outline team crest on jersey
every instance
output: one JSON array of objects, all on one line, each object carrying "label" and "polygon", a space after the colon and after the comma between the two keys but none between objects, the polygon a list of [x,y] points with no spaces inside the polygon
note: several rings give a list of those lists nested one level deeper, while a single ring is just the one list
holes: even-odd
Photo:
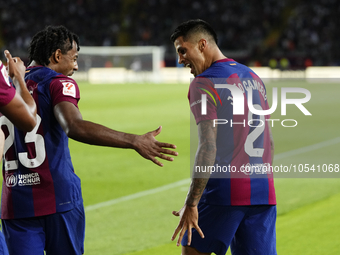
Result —
[{"label": "team crest on jersey", "polygon": [[9,81],[9,77],[7,71],[6,72],[6,67],[3,65],[1,61],[0,62],[0,66],[2,66],[1,71],[2,74],[8,86],[11,86]]},{"label": "team crest on jersey", "polygon": [[76,89],[75,84],[74,84],[71,82],[62,82],[63,86],[63,94],[67,96],[71,96],[75,98],[76,96]]},{"label": "team crest on jersey", "polygon": [[6,186],[9,187],[13,187],[17,185],[17,175],[13,174],[11,175],[6,176]]}]

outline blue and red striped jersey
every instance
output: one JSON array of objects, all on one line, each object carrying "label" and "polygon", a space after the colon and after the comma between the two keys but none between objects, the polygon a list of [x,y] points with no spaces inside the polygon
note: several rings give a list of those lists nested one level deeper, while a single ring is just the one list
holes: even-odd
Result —
[{"label": "blue and red striped jersey", "polygon": [[[209,68],[199,75],[191,82],[188,96],[191,109],[197,123],[206,120],[213,120],[217,128],[217,149],[215,162],[213,168],[210,168],[211,175],[201,199],[203,203],[221,205],[245,205],[276,204],[275,192],[272,172],[270,168],[271,164],[271,151],[270,136],[268,124],[269,115],[254,114],[249,109],[247,100],[252,90],[252,104],[255,109],[261,111],[269,109],[265,87],[261,79],[249,68],[231,59],[223,59],[213,63]],[[204,171],[205,169],[195,166],[194,171]]]},{"label": "blue and red striped jersey", "polygon": [[68,145],[68,138],[56,119],[54,115],[53,107],[64,100],[73,103],[76,107],[80,98],[78,85],[74,80],[43,66],[37,66],[27,68],[25,79],[27,86],[37,105],[37,126],[30,132],[26,133],[15,128],[11,122],[3,116],[0,118],[1,126],[6,138],[3,165],[3,178],[1,208],[1,219],[11,219],[41,216],[69,210],[82,201],[80,180],[74,172]]}]

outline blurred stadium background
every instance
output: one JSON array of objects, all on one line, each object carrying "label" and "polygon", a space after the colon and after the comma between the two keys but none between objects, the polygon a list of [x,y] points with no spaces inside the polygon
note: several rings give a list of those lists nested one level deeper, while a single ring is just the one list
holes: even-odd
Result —
[{"label": "blurred stadium background", "polygon": [[[22,57],[27,65],[27,48],[32,36],[47,25],[63,25],[79,35],[81,44],[78,73],[73,77],[79,82],[81,93],[80,108],[84,118],[122,131],[141,134],[163,125],[163,131],[157,139],[177,144],[179,155],[172,164],[165,162],[164,168],[159,168],[141,158],[131,151],[94,147],[70,141],[71,153],[76,171],[82,180],[84,201],[86,208],[87,223],[85,249],[87,254],[173,255],[181,252],[169,240],[178,220],[171,215],[171,210],[178,210],[183,204],[189,181],[190,155],[190,113],[186,97],[190,75],[188,69],[177,67],[175,52],[169,38],[172,31],[181,22],[191,18],[200,18],[206,20],[217,30],[220,47],[227,56],[252,67],[264,80],[271,97],[271,87],[303,87],[310,90],[313,98],[305,105],[313,116],[305,116],[295,107],[288,108],[286,119],[296,119],[300,122],[296,128],[284,128],[279,125],[272,129],[276,143],[276,164],[339,164],[339,132],[340,118],[338,97],[340,93],[339,82],[327,83],[304,78],[339,78],[340,52],[340,39],[338,35],[340,2],[336,0],[263,0],[257,1],[243,0],[235,1],[143,0],[58,0],[52,1],[0,0],[0,50],[9,49],[13,55]],[[340,254],[340,245],[338,239],[340,225],[340,180],[334,172],[331,178],[279,178],[275,179],[278,201],[278,218],[277,229],[279,254]],[[275,79],[283,77],[300,79],[296,80]],[[282,119],[278,112],[271,117]],[[108,48],[117,46],[125,48]]]},{"label": "blurred stadium background", "polygon": [[[271,60],[276,60],[277,67],[296,69],[303,69],[309,66],[340,66],[340,38],[337,32],[340,22],[338,15],[340,11],[340,3],[336,0],[269,0],[253,1],[247,0],[233,1],[151,0],[61,0],[53,1],[37,0],[33,1],[17,0],[1,0],[0,5],[0,49],[9,48],[12,52],[25,58],[27,54],[27,47],[32,36],[47,25],[64,25],[80,36],[81,46],[165,46],[165,66],[170,67],[176,66],[176,56],[168,37],[178,24],[190,18],[200,18],[209,22],[217,31],[219,38],[219,47],[223,49],[227,56],[249,66],[268,66]],[[274,66],[276,61],[271,61]]]}]

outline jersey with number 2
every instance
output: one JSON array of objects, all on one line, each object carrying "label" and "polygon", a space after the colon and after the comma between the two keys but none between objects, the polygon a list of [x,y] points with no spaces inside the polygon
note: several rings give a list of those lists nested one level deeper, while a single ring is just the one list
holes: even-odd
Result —
[{"label": "jersey with number 2", "polygon": [[[268,110],[266,90],[262,80],[249,68],[231,59],[223,59],[213,63],[209,68],[199,75],[191,82],[188,96],[191,109],[197,124],[206,120],[213,120],[217,130],[217,136],[216,145],[217,149],[215,162],[211,172],[211,176],[201,198],[201,202],[218,205],[245,205],[276,204],[275,193],[272,174],[270,169],[271,161],[271,151],[268,115],[255,115],[249,109],[247,100],[252,92],[252,104],[256,110]],[[205,170],[200,166],[195,166],[195,171]]]},{"label": "jersey with number 2", "polygon": [[5,134],[5,142],[3,166],[3,178],[1,208],[1,219],[11,219],[41,216],[71,210],[77,204],[82,202],[80,180],[74,171],[68,146],[68,138],[54,115],[54,107],[59,103],[65,101],[72,103],[76,108],[80,98],[78,86],[75,81],[46,67],[38,66],[27,68],[25,79],[27,86],[37,105],[37,125],[32,131],[27,133],[19,130],[4,116],[0,117],[1,127]]}]

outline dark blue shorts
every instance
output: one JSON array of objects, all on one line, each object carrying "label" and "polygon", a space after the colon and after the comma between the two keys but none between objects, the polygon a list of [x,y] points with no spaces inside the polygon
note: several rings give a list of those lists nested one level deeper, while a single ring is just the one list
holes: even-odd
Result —
[{"label": "dark blue shorts", "polygon": [[2,220],[3,230],[8,248],[10,254],[31,255],[44,255],[44,250],[46,251],[46,255],[80,255],[84,253],[85,221],[85,216],[83,204],[82,203],[77,207],[69,211],[45,216],[30,218],[7,220]]},{"label": "dark blue shorts", "polygon": [[2,232],[0,230],[0,255],[9,255],[8,249],[7,248],[7,244],[6,244],[4,236]]},{"label": "dark blue shorts", "polygon": [[[211,205],[200,203],[198,207],[199,215],[199,219],[198,223],[205,236],[204,240],[200,237],[197,231],[193,228],[191,247],[192,247],[203,253],[210,253],[214,252],[218,255],[225,255],[229,246],[233,255],[276,255],[276,233],[275,229],[276,215],[276,206],[270,205],[238,206],[225,206]],[[187,246],[187,231],[182,240],[182,245]]]}]

